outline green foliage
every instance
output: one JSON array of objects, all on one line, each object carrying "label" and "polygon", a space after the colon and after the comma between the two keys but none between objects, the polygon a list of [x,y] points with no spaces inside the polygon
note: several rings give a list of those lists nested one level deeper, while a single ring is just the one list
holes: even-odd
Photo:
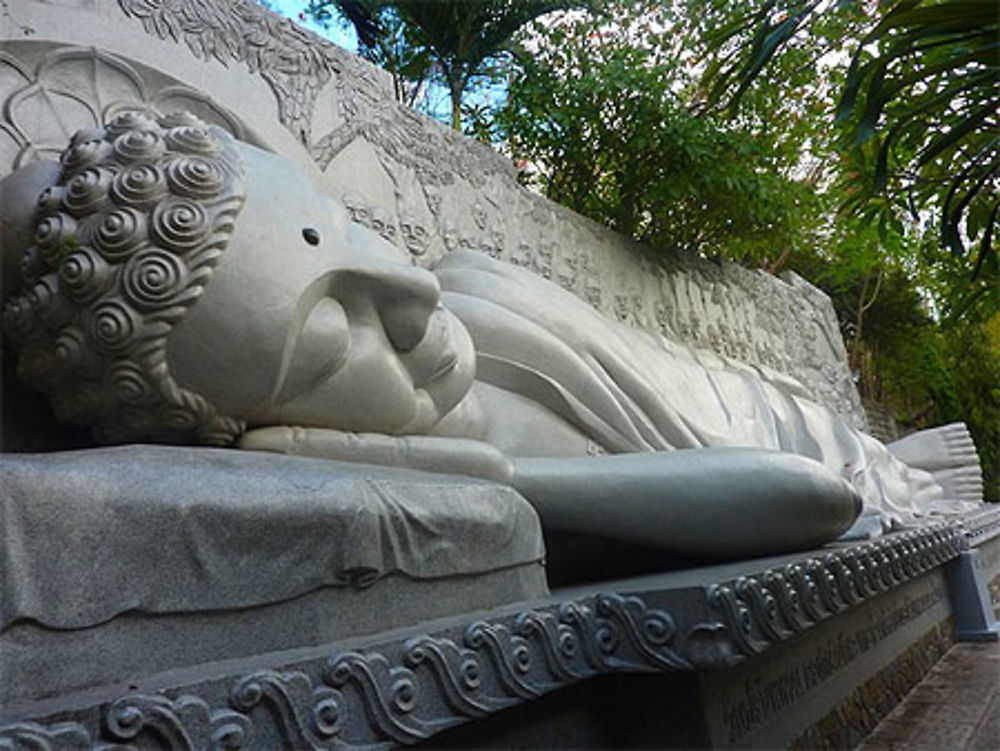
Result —
[{"label": "green foliage", "polygon": [[893,407],[905,426],[913,429],[959,421],[967,423],[976,443],[983,469],[987,498],[1000,501],[1000,347],[990,342],[983,325],[964,321],[944,329],[928,326],[916,330],[895,345],[895,351],[878,353],[877,363],[884,402]]},{"label": "green foliage", "polygon": [[926,210],[938,214],[942,245],[966,260],[966,269],[973,280],[986,279],[988,286],[973,297],[995,299],[1000,294],[999,253],[993,242],[1000,205],[1000,123],[997,116],[1000,111],[1000,17],[995,0],[891,0],[875,7],[850,0],[831,5],[812,2],[768,0],[735,15],[729,23],[718,26],[712,38],[713,61],[709,67],[712,101],[736,109],[751,90],[772,84],[761,77],[765,68],[780,77],[782,57],[815,35],[829,37],[829,19],[840,18],[845,38],[857,40],[841,93],[837,116],[843,132],[843,148],[862,150],[865,169],[852,174],[856,180],[868,183],[845,201],[844,209],[865,215],[866,201],[873,196],[883,196],[916,217]]},{"label": "green foliage", "polygon": [[424,0],[418,3],[402,0],[311,0],[305,13],[321,21],[328,18],[334,8],[354,26],[358,34],[362,53],[390,70],[398,81],[397,90],[415,91],[432,73],[441,80],[449,92],[451,103],[451,125],[457,130],[461,129],[461,109],[463,96],[478,78],[495,74],[489,64],[505,54],[511,37],[523,26],[542,15],[557,10],[582,6],[590,0],[476,0],[472,2],[449,0]]},{"label": "green foliage", "polygon": [[692,86],[688,64],[670,52],[676,24],[667,11],[632,2],[616,5],[612,27],[605,16],[569,15],[557,23],[536,26],[518,58],[505,106],[493,115],[494,137],[504,141],[517,161],[527,165],[522,177],[562,204],[656,248],[685,248],[707,254],[723,253],[733,258],[771,259],[807,239],[818,215],[819,205],[810,184],[787,176],[798,150],[778,148],[776,139],[755,136],[747,126],[723,122],[685,102]]},{"label": "green foliage", "polygon": [[[967,275],[941,273],[942,265],[906,265],[888,258],[873,263],[871,251],[862,246],[875,233],[869,225],[857,222],[853,231],[846,230],[833,239],[833,256],[815,251],[801,253],[790,259],[790,265],[832,297],[849,351],[849,357],[862,396],[887,406],[903,429],[909,431],[956,421],[966,422],[976,442],[984,473],[987,496],[1000,501],[1000,313],[987,320],[966,317],[950,321],[937,319],[930,312],[948,307],[954,285],[967,284]],[[904,241],[916,255],[943,252],[936,242],[937,228],[930,226],[923,234]],[[944,252],[955,268],[962,264]]]}]

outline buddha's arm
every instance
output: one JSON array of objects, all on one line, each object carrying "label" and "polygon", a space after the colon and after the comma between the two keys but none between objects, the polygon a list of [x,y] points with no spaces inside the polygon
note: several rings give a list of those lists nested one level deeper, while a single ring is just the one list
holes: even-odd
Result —
[{"label": "buddha's arm", "polygon": [[478,477],[513,485],[533,504],[546,528],[585,533],[678,554],[743,557],[811,548],[836,538],[850,527],[860,510],[860,500],[847,483],[815,461],[799,456],[758,449],[716,448],[593,457],[510,459],[489,444],[465,439],[349,433],[315,428],[270,427],[249,431],[241,441],[241,448]]},{"label": "buddha's arm", "polygon": [[513,463],[507,456],[491,445],[480,441],[457,438],[422,436],[394,436],[370,433],[349,433],[329,429],[282,426],[272,426],[249,431],[240,439],[240,448],[366,464],[371,464],[474,477],[510,484],[513,477]]},{"label": "buddha's arm", "polygon": [[844,534],[860,512],[861,501],[848,484],[818,462],[799,456],[766,450],[735,448],[707,448],[675,451],[561,459],[515,459],[514,486],[535,506],[546,528],[589,534],[680,554],[743,557],[817,547]]}]

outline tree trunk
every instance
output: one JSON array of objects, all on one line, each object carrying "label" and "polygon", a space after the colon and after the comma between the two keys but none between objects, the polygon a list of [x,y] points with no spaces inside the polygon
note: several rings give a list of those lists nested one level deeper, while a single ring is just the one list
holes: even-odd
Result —
[{"label": "tree trunk", "polygon": [[449,86],[451,102],[451,125],[454,130],[460,132],[462,128],[461,115],[462,86],[460,81],[454,80],[449,80]]}]

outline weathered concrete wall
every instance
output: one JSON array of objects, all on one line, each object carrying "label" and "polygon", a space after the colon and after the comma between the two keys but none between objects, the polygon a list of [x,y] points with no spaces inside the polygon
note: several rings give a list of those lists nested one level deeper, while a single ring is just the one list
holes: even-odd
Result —
[{"label": "weathered concrete wall", "polygon": [[455,247],[471,248],[531,269],[573,291],[611,318],[799,379],[817,399],[864,428],[867,423],[850,375],[832,307],[823,293],[791,274],[784,279],[694,257],[653,258],[642,247],[518,186],[512,165],[500,155],[393,101],[388,74],[247,1],[195,0],[163,4],[138,0],[66,0],[60,3],[14,0],[2,6],[4,54],[0,59],[0,98],[4,103],[0,132],[0,175],[38,157],[52,157],[77,128],[93,125],[117,110],[141,104],[163,111],[186,108],[250,141],[292,157],[327,176],[354,219],[387,236],[414,264],[431,265]]}]

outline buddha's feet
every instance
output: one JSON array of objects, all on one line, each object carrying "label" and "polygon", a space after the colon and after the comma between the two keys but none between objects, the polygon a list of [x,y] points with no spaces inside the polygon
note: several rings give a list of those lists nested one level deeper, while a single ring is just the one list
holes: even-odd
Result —
[{"label": "buddha's feet", "polygon": [[946,425],[917,432],[888,445],[890,452],[909,466],[929,472],[944,492],[943,498],[958,501],[981,502],[983,498],[983,482],[979,459],[973,439],[964,423],[952,423]]},{"label": "buddha's feet", "polygon": [[974,442],[965,424],[959,422],[916,432],[887,446],[891,453],[909,466],[932,472],[937,470],[957,467],[978,466],[979,460]]},{"label": "buddha's feet", "polygon": [[933,479],[942,487],[946,499],[962,501],[979,502],[983,501],[984,487],[980,466],[977,464],[939,470],[932,472]]}]

